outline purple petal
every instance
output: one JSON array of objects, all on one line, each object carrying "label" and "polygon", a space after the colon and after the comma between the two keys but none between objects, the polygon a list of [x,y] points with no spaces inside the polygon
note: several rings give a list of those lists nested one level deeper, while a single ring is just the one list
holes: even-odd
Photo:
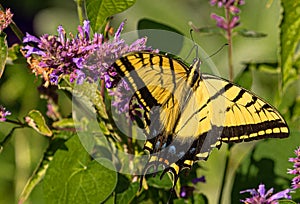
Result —
[{"label": "purple petal", "polygon": [[26,32],[26,35],[23,39],[23,43],[33,42],[36,43],[40,43],[41,42],[39,38],[38,40],[38,38],[34,36],[29,34],[29,33]]},{"label": "purple petal", "polygon": [[84,19],[83,26],[83,30],[87,39],[91,38],[90,37],[90,25],[89,21],[85,20]]},{"label": "purple petal", "polygon": [[205,176],[203,176],[201,177],[192,179],[192,183],[195,184],[199,182],[201,182],[205,183],[206,181]]},{"label": "purple petal", "polygon": [[27,45],[22,49],[27,50],[25,57],[28,57],[33,54],[39,55],[44,57],[45,56],[46,56],[45,52],[44,52],[37,48]]},{"label": "purple petal", "polygon": [[125,21],[123,21],[120,25],[116,33],[115,34],[114,39],[119,39],[120,37],[121,31],[122,31],[125,24]]},{"label": "purple petal", "polygon": [[260,184],[258,190],[259,195],[264,196],[265,194],[265,185],[264,184]]},{"label": "purple petal", "polygon": [[230,6],[229,9],[232,14],[237,14],[241,11],[240,10],[238,7],[234,6]]},{"label": "purple petal", "polygon": [[291,199],[291,196],[289,195],[290,191],[290,189],[286,189],[286,190],[281,191],[273,195],[268,199],[267,200],[267,201],[272,202],[272,201],[276,201],[282,198]]},{"label": "purple petal", "polygon": [[64,44],[65,42],[65,31],[63,27],[62,26],[58,26],[58,29],[57,29],[59,36],[59,38],[58,38],[61,43]]},{"label": "purple petal", "polygon": [[223,29],[227,29],[227,25],[225,19],[223,17],[219,16],[216,14],[212,13],[211,16],[212,19],[216,20],[217,24],[217,26]]},{"label": "purple petal", "polygon": [[230,22],[230,23],[229,27],[232,28],[233,28],[239,25],[239,21],[238,23],[239,19],[239,16],[233,16]]},{"label": "purple petal", "polygon": [[6,120],[6,116],[11,115],[11,112],[6,110],[6,108],[0,105],[0,122],[4,122]]},{"label": "purple petal", "polygon": [[257,189],[247,189],[239,192],[241,193],[239,194],[248,193],[249,193],[253,196],[258,195],[257,191],[255,190]]},{"label": "purple petal", "polygon": [[73,60],[72,60],[80,70],[81,68],[82,70],[83,66],[85,60],[81,57],[79,58],[73,58]]},{"label": "purple petal", "polygon": [[192,196],[193,192],[195,189],[194,187],[188,186],[182,186],[180,190],[180,197],[183,198],[187,198],[191,196]]}]

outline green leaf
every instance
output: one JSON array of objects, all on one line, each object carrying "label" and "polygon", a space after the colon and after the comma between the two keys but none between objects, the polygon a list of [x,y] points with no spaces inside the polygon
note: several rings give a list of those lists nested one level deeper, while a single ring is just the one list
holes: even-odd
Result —
[{"label": "green leaf", "polygon": [[252,85],[253,79],[252,72],[250,68],[250,66],[251,65],[247,64],[245,69],[234,79],[234,82],[247,89],[250,90]]},{"label": "green leaf", "polygon": [[6,34],[2,32],[0,32],[0,79],[4,71],[5,67],[8,54],[8,48],[6,38]]},{"label": "green leaf", "polygon": [[94,32],[98,32],[105,24],[106,19],[111,16],[115,14],[119,13],[127,9],[132,6],[135,2],[135,0],[87,0],[86,3],[87,16],[90,21],[91,26]]},{"label": "green leaf", "polygon": [[35,170],[32,175],[27,182],[20,196],[18,204],[24,203],[27,199],[32,191],[41,180],[43,179],[46,172],[49,166],[50,161],[54,158],[53,157],[54,153],[59,149],[63,149],[65,150],[67,149],[65,145],[64,144],[66,140],[73,136],[74,135],[70,132],[62,132],[58,134],[55,134],[53,138],[50,142],[48,147],[44,154],[42,159]]},{"label": "green leaf", "polygon": [[279,200],[278,203],[281,204],[295,204],[297,203],[291,200]]},{"label": "green leaf", "polygon": [[55,128],[59,129],[68,128],[74,128],[75,124],[74,125],[74,120],[70,118],[65,118],[58,121],[54,122],[53,122],[52,126]]},{"label": "green leaf", "polygon": [[242,36],[244,37],[253,38],[259,38],[266,37],[267,35],[267,34],[259,32],[253,31],[254,30],[240,29],[242,30],[238,30],[237,33]]},{"label": "green leaf", "polygon": [[47,125],[43,116],[40,112],[36,110],[31,110],[25,118],[25,120],[30,127],[31,127],[39,133],[46,136],[52,136],[52,132]]},{"label": "green leaf", "polygon": [[175,54],[179,53],[182,48],[184,39],[182,38],[184,37],[182,33],[176,29],[169,26],[165,24],[148,19],[141,19],[138,23],[138,34],[140,38],[146,36],[147,38],[147,44],[152,46],[150,47],[157,49],[161,51],[166,51],[170,53]]},{"label": "green leaf", "polygon": [[289,84],[290,80],[294,80],[296,78],[299,71],[300,67],[294,67],[294,57],[298,44],[300,40],[300,11],[299,13],[300,7],[300,1],[281,0],[284,14],[282,20],[280,27],[281,29],[281,37],[280,35],[281,42],[280,55],[282,72],[283,76],[283,87],[285,88]]},{"label": "green leaf", "polygon": [[146,179],[147,180],[147,184],[150,186],[160,189],[169,189],[171,188],[173,184],[171,179],[170,176],[171,175],[165,174],[162,178],[161,180],[160,177],[162,172],[159,172],[154,178],[153,175],[149,175],[151,176]]},{"label": "green leaf", "polygon": [[55,154],[46,173],[44,180],[44,187],[45,199],[49,203],[99,203],[105,201],[111,194],[115,188],[117,181],[117,175],[116,171],[110,169],[114,169],[114,167],[110,161],[106,159],[100,159],[102,164],[109,167],[109,169],[103,166],[95,160],[92,160],[90,156],[81,144],[78,137],[73,137],[65,143],[68,150],[58,150]]},{"label": "green leaf", "polygon": [[116,195],[116,203],[131,203],[131,202],[134,198],[135,197],[137,192],[139,188],[139,183],[137,182],[135,182],[131,184],[127,190],[123,192]]},{"label": "green leaf", "polygon": [[183,35],[180,31],[174,28],[162,23],[149,19],[144,18],[144,19],[139,20],[138,24],[138,28],[139,30],[148,29],[156,29],[169,31],[177,33],[181,35]]}]

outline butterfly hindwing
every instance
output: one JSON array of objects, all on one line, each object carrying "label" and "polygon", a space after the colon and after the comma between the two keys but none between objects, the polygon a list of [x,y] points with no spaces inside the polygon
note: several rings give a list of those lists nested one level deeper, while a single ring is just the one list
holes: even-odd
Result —
[{"label": "butterfly hindwing", "polygon": [[212,75],[204,74],[202,76],[207,88],[211,91],[211,101],[222,101],[223,105],[218,105],[224,109],[220,111],[225,116],[223,122],[218,124],[213,124],[216,126],[223,127],[221,138],[221,141],[226,142],[234,142],[249,141],[264,138],[283,138],[289,136],[289,131],[286,123],[284,119],[281,115],[275,108],[253,93],[243,88],[228,81]]}]

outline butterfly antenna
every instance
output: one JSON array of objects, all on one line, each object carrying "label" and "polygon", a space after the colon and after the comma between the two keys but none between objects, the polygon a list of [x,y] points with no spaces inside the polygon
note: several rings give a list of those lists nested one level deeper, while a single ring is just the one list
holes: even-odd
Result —
[{"label": "butterfly antenna", "polygon": [[212,57],[221,51],[224,47],[229,45],[230,44],[226,43],[225,44],[212,54],[206,58],[205,59],[211,58]]},{"label": "butterfly antenna", "polygon": [[193,33],[193,29],[190,29],[190,35],[191,39],[193,42],[193,47],[192,47],[184,61],[186,61],[186,60],[191,54],[194,49],[196,50],[196,58],[198,58],[199,57],[198,52],[198,47],[195,42],[192,34]]}]

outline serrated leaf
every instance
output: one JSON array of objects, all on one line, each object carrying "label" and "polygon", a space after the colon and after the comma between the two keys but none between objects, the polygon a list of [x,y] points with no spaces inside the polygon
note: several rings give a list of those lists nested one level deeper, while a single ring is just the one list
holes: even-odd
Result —
[{"label": "serrated leaf", "polygon": [[39,133],[41,134],[49,137],[52,136],[52,132],[47,125],[43,116],[40,112],[36,110],[31,110],[25,118],[25,120],[30,127],[31,127]]},{"label": "serrated leaf", "polygon": [[[98,203],[105,201],[111,194],[115,188],[117,181],[117,175],[116,171],[110,169],[114,169],[114,167],[110,161],[106,159],[99,159],[104,166],[96,161],[91,159],[91,157],[83,147],[78,137],[73,137],[65,143],[67,150],[58,150],[55,154],[46,173],[44,180],[44,186],[45,200],[49,203]],[[109,166],[109,169],[105,168]]]},{"label": "serrated leaf", "polygon": [[0,32],[0,78],[1,78],[5,68],[7,58],[8,54],[8,48],[6,38],[6,34],[2,32]]},{"label": "serrated leaf", "polygon": [[285,87],[289,84],[289,80],[295,79],[296,76],[299,71],[300,67],[294,67],[294,55],[297,48],[300,37],[299,32],[300,34],[300,12],[295,12],[300,10],[300,1],[281,0],[284,13],[280,27],[281,31],[281,37],[280,35],[281,42],[280,55],[282,72],[283,76],[283,87]]},{"label": "serrated leaf", "polygon": [[244,29],[240,29],[242,30],[237,31],[238,34],[244,37],[253,38],[259,38],[266,37],[267,35],[267,34],[251,30]]},{"label": "serrated leaf", "polygon": [[121,12],[127,9],[132,6],[135,2],[135,0],[87,0],[86,3],[87,16],[90,21],[91,26],[94,31],[94,32],[98,32],[102,26],[104,26],[105,22],[108,17]]}]

